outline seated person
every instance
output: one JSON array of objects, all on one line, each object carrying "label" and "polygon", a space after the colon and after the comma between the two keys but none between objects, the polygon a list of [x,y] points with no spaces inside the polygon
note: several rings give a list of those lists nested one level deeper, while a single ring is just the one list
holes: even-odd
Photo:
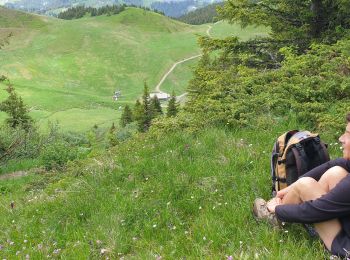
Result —
[{"label": "seated person", "polygon": [[344,257],[350,256],[350,156],[350,113],[346,116],[347,124],[345,132],[339,139],[342,145],[343,151],[343,158],[341,158],[327,162],[313,169],[302,176],[298,180],[288,187],[277,192],[276,197],[267,202],[259,198],[254,201],[254,213],[257,218],[263,218],[285,222],[303,223],[308,224],[313,223],[316,231],[326,247],[332,254]]}]

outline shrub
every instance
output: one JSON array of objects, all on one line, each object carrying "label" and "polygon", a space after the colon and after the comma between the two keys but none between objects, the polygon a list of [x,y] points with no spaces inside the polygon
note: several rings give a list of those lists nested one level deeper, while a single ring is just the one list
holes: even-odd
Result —
[{"label": "shrub", "polygon": [[77,146],[73,146],[68,143],[64,141],[60,140],[60,141],[46,145],[41,154],[41,159],[43,164],[47,170],[62,168],[66,165],[67,162],[76,159],[79,155]]},{"label": "shrub", "polygon": [[117,141],[121,142],[125,141],[135,135],[138,131],[138,124],[137,122],[133,122],[129,124],[128,124],[123,128],[122,128],[118,131],[117,131],[116,135]]},{"label": "shrub", "polygon": [[[292,48],[283,48],[279,51],[284,57],[281,68],[273,70],[261,70],[242,65],[230,64],[230,54],[224,52],[221,57],[204,62],[200,62],[195,72],[195,77],[191,80],[188,91],[189,99],[185,107],[185,112],[191,120],[190,127],[223,126],[233,128],[242,127],[257,127],[257,120],[260,128],[264,123],[269,124],[272,120],[258,120],[261,116],[275,118],[294,115],[299,122],[307,124],[309,128],[329,128],[331,123],[336,124],[331,127],[338,129],[344,125],[343,117],[350,106],[350,83],[349,79],[350,71],[350,39],[344,39],[333,45],[316,44],[312,45],[306,54],[296,54]],[[339,120],[329,120],[333,117],[342,118]],[[164,128],[163,124],[158,124],[159,127]],[[202,58],[209,59],[208,55]]]}]

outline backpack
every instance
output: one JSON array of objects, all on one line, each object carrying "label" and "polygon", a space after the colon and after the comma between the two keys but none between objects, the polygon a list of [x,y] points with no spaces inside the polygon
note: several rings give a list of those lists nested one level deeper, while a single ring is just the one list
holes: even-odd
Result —
[{"label": "backpack", "polygon": [[330,160],[329,154],[327,149],[327,145],[321,141],[318,134],[307,131],[292,130],[287,132],[280,136],[278,138],[274,145],[271,157],[272,194],[275,196],[276,192],[288,186],[297,180],[302,175],[314,168]]}]

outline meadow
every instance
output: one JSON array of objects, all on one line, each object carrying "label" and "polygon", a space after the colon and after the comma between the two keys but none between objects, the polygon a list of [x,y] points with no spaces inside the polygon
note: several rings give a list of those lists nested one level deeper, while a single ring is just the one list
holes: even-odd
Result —
[{"label": "meadow", "polygon": [[[1,51],[1,73],[9,77],[21,96],[31,109],[33,117],[40,121],[52,121],[62,118],[56,114],[63,111],[76,116],[61,120],[62,125],[76,131],[88,129],[96,123],[94,115],[90,118],[91,110],[96,110],[95,114],[98,114],[102,121],[108,122],[114,117],[116,122],[120,114],[118,107],[128,103],[133,103],[141,94],[145,80],[152,89],[165,71],[177,60],[198,53],[195,33],[203,32],[206,27],[195,27],[186,25],[157,14],[134,8],[131,8],[117,16],[88,18],[70,21],[65,21],[48,18],[42,27],[35,30],[28,28],[23,33],[23,28],[10,40],[10,44]],[[112,101],[112,97],[115,90],[121,90],[123,96],[116,102]],[[87,118],[86,123],[82,122],[77,130],[74,121],[82,118]]]},{"label": "meadow", "polygon": [[[132,123],[114,132],[95,127],[86,134],[68,133],[69,130],[85,131],[95,124],[107,127],[118,118],[120,106],[134,102],[141,94],[145,79],[151,88],[175,61],[199,53],[195,33],[207,34],[208,25],[196,26],[185,25],[159,15],[132,8],[118,15],[66,21],[6,12],[2,17],[2,36],[13,30],[14,35],[7,46],[0,52],[0,72],[8,76],[31,109],[31,114],[43,126],[49,120],[62,120],[61,127],[51,133],[40,135],[35,131],[29,133],[2,126],[0,133],[2,148],[5,154],[22,135],[27,139],[13,154],[13,160],[3,161],[0,178],[0,257],[7,259],[253,259],[330,259],[319,239],[310,236],[300,224],[287,224],[275,230],[266,222],[256,220],[252,214],[252,203],[256,197],[270,198],[271,194],[270,153],[276,137],[290,129],[316,128],[307,115],[302,122],[294,102],[281,113],[274,113],[269,102],[265,102],[264,96],[254,95],[254,86],[264,94],[274,97],[269,91],[277,84],[296,91],[295,95],[306,92],[312,96],[316,73],[325,76],[317,87],[324,91],[318,101],[309,103],[310,108],[336,103],[345,108],[347,103],[339,97],[346,95],[348,67],[344,66],[341,71],[337,65],[347,61],[347,56],[335,56],[348,52],[348,41],[340,41],[338,46],[320,47],[299,57],[286,52],[287,57],[281,69],[272,71],[275,77],[242,67],[237,75],[223,66],[216,71],[227,70],[213,78],[198,80],[192,88],[203,95],[190,103],[194,111],[180,113],[178,117],[155,121],[148,133],[136,133],[136,124]],[[178,67],[165,83],[164,88],[170,91],[175,85],[180,89],[191,76],[187,68],[195,64],[194,60]],[[332,159],[341,156],[341,148],[337,140],[337,128],[323,128],[321,139],[326,142]],[[221,22],[213,25],[211,34],[220,37],[235,34],[250,38],[237,27]],[[330,125],[340,119],[340,113],[332,110],[326,117]],[[113,103],[111,96],[116,88],[122,91],[121,99]],[[220,98],[224,93],[237,94],[239,98],[224,96],[221,105]],[[221,64],[213,62],[204,72],[208,72]],[[345,91],[334,92],[334,81]],[[259,28],[252,28],[254,35],[262,33]],[[8,28],[12,18],[16,20],[13,28]],[[5,172],[24,170],[11,175]],[[216,52],[210,54],[214,60]],[[218,119],[220,124],[211,123]]]},{"label": "meadow", "polygon": [[[211,37],[221,39],[228,37],[238,37],[241,41],[245,41],[255,37],[266,36],[269,32],[268,28],[261,27],[247,26],[246,28],[242,28],[239,24],[230,24],[225,21],[221,21],[211,24],[205,24],[210,27],[211,27],[208,32],[208,28],[206,32]],[[186,90],[189,81],[193,76],[193,71],[199,59],[198,58],[178,65],[174,70],[167,78],[162,85],[161,89],[169,93],[173,91],[178,95],[183,94]]]},{"label": "meadow", "polygon": [[[0,73],[9,77],[16,89],[30,109],[32,116],[44,130],[49,121],[54,122],[58,121],[63,129],[67,131],[86,131],[94,125],[109,126],[119,119],[122,107],[126,104],[132,104],[141,96],[145,80],[152,90],[167,70],[177,61],[201,53],[197,44],[197,35],[205,35],[209,25],[192,26],[181,23],[155,13],[135,8],[130,8],[118,15],[112,16],[88,17],[82,19],[67,21],[45,17],[26,14],[0,8],[2,16],[0,20],[0,30],[2,37],[12,31],[14,35],[0,53]],[[176,88],[177,95],[183,93],[192,74],[191,72],[194,62],[188,62],[175,70],[164,85],[164,91],[170,91]],[[215,35],[230,35],[231,31],[226,29],[220,23],[212,26],[220,32]],[[121,98],[116,102],[111,99],[115,90],[120,90],[122,94]],[[256,35],[255,31],[249,32],[245,34]],[[0,96],[4,98],[4,92]]]},{"label": "meadow", "polygon": [[[318,239],[310,237],[303,227],[296,224],[283,226],[280,230],[272,229],[266,222],[258,222],[252,217],[251,206],[255,197],[269,198],[271,185],[269,167],[270,151],[275,137],[285,130],[298,127],[294,120],[282,120],[264,131],[244,130],[211,129],[195,134],[177,133],[159,137],[150,135],[142,135],[121,144],[107,152],[98,153],[93,157],[69,163],[66,171],[37,172],[33,171],[23,178],[2,180],[0,184],[0,224],[2,228],[0,234],[0,257],[8,259],[19,258],[42,259],[51,257],[57,259],[181,259],[323,259],[329,257]],[[339,145],[333,144],[337,141],[325,134],[321,136],[328,144],[333,158],[340,155]]]}]

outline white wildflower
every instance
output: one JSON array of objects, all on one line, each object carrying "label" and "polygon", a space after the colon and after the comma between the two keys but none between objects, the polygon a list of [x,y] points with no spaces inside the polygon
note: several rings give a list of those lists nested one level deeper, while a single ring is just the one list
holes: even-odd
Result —
[{"label": "white wildflower", "polygon": [[53,252],[54,255],[58,255],[60,253],[61,249],[55,249]]}]

